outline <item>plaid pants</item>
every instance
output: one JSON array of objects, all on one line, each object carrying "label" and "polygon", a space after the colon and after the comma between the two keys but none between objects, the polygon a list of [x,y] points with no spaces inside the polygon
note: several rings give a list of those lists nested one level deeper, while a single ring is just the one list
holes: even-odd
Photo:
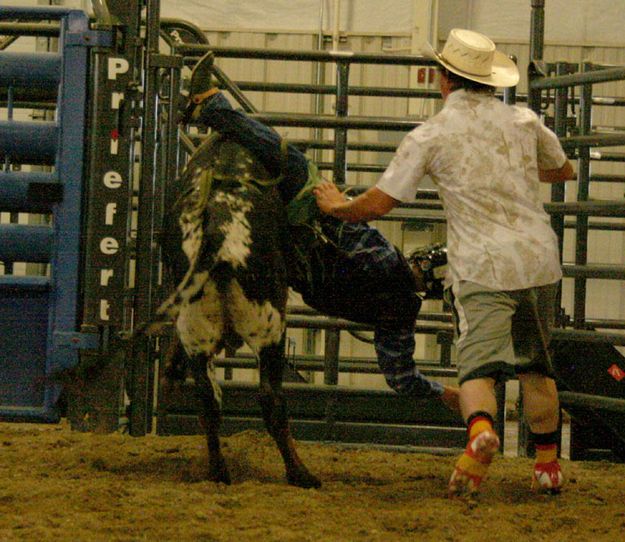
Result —
[{"label": "plaid pants", "polygon": [[[402,323],[399,318],[396,322],[376,322],[374,326],[374,344],[379,366],[389,387],[400,394],[421,397],[439,396],[444,392],[441,384],[429,380],[420,373],[413,359],[415,346],[414,329],[414,321]],[[361,269],[367,275],[375,278],[376,282],[397,280],[398,269],[405,265],[395,249],[378,230],[365,223],[343,225],[338,236],[338,244]]]}]

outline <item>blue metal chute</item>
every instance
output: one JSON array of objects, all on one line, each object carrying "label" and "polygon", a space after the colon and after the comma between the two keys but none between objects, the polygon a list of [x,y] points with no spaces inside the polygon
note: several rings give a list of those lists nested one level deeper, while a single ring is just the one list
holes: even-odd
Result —
[{"label": "blue metal chute", "polygon": [[[86,156],[89,149],[86,129],[90,48],[98,44],[99,35],[90,30],[88,17],[83,11],[60,7],[16,7],[0,6],[0,20],[37,21],[60,20],[59,53],[0,53],[0,89],[7,89],[9,119],[0,123],[0,156],[5,166],[0,175],[0,211],[50,214],[49,225],[13,223],[0,225],[0,258],[6,274],[0,276],[0,377],[0,419],[54,422],[59,420],[57,403],[61,389],[53,377],[58,370],[75,366],[79,360],[76,344],[83,344],[79,331],[80,301],[80,277],[83,265],[81,251]],[[56,96],[55,120],[50,122],[17,121],[13,119],[13,99],[19,89],[40,88]],[[26,275],[14,275],[11,262],[30,262],[49,265],[26,266]],[[33,164],[54,166],[51,172],[28,171]]]}]

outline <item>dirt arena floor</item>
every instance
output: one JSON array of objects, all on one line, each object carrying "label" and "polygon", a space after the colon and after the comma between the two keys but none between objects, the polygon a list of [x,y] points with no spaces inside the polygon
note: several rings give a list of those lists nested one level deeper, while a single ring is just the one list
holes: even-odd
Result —
[{"label": "dirt arena floor", "polygon": [[339,541],[387,542],[398,541],[625,541],[625,464],[564,462],[568,481],[566,491],[556,497],[533,494],[529,489],[530,459],[498,457],[477,503],[447,500],[445,488],[455,457],[335,447],[328,445],[300,443],[301,456],[325,484],[318,490],[304,490],[286,485],[280,459],[272,441],[263,433],[246,432],[224,439],[226,455],[233,479],[231,487],[203,481],[204,447],[202,436],[133,438],[123,434],[102,435],[73,432],[65,425],[0,424],[0,541],[196,541],[200,542]]}]

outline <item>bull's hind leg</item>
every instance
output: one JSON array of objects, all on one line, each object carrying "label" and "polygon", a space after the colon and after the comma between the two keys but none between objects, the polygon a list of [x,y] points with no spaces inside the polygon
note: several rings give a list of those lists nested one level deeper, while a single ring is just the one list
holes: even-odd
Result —
[{"label": "bull's hind leg", "polygon": [[284,461],[288,483],[303,488],[316,488],[321,486],[320,480],[310,473],[297,454],[295,443],[290,431],[286,402],[282,390],[282,376],[284,364],[284,335],[279,343],[263,347],[259,350],[260,374],[260,400],[264,421],[268,431],[275,441]]},{"label": "bull's hind leg", "polygon": [[189,360],[189,368],[195,381],[195,393],[201,403],[200,421],[206,433],[208,452],[208,478],[212,481],[230,484],[230,477],[220,448],[219,432],[221,421],[221,390],[216,379],[213,358],[220,348],[224,327],[223,305],[215,283],[208,280],[203,286],[201,294],[188,299],[180,311],[176,324],[179,337]]},{"label": "bull's hind leg", "polygon": [[288,482],[293,485],[308,488],[321,486],[320,481],[309,472],[298,456],[289,426],[286,404],[282,391],[283,368],[285,363],[284,346],[285,335],[284,330],[284,311],[286,303],[286,286],[274,292],[274,299],[259,302],[246,296],[238,281],[231,282],[227,308],[235,331],[248,345],[258,357],[260,368],[260,402],[265,424],[268,431],[275,441],[284,460]]},{"label": "bull's hind leg", "polygon": [[212,358],[202,354],[191,357],[190,367],[195,383],[195,393],[201,403],[202,409],[200,416],[200,422],[206,434],[208,454],[208,479],[215,482],[221,482],[227,484],[231,483],[229,472],[221,450],[219,434],[221,423],[221,391],[217,386],[215,378]]}]

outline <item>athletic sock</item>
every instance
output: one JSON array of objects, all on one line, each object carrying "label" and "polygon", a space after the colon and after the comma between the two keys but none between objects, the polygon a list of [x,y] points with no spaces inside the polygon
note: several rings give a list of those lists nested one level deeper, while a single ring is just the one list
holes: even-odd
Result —
[{"label": "athletic sock", "polygon": [[536,453],[536,463],[547,463],[557,461],[557,444],[553,444],[549,445],[535,445]]},{"label": "athletic sock", "polygon": [[493,428],[493,419],[491,415],[485,412],[477,412],[468,417],[468,429],[469,441],[464,452],[457,461],[449,483],[449,496],[458,496],[476,493],[482,481],[485,477],[493,457],[499,447],[499,440]]},{"label": "athletic sock", "polygon": [[532,482],[532,487],[537,490],[552,493],[559,493],[564,481],[561,469],[558,460],[557,432],[542,434],[531,434],[535,443],[536,459],[533,471]]},{"label": "athletic sock", "polygon": [[484,431],[489,430],[493,433],[493,420],[491,416],[487,415],[479,414],[479,415],[471,417],[469,423],[468,428],[468,432],[469,440]]}]

